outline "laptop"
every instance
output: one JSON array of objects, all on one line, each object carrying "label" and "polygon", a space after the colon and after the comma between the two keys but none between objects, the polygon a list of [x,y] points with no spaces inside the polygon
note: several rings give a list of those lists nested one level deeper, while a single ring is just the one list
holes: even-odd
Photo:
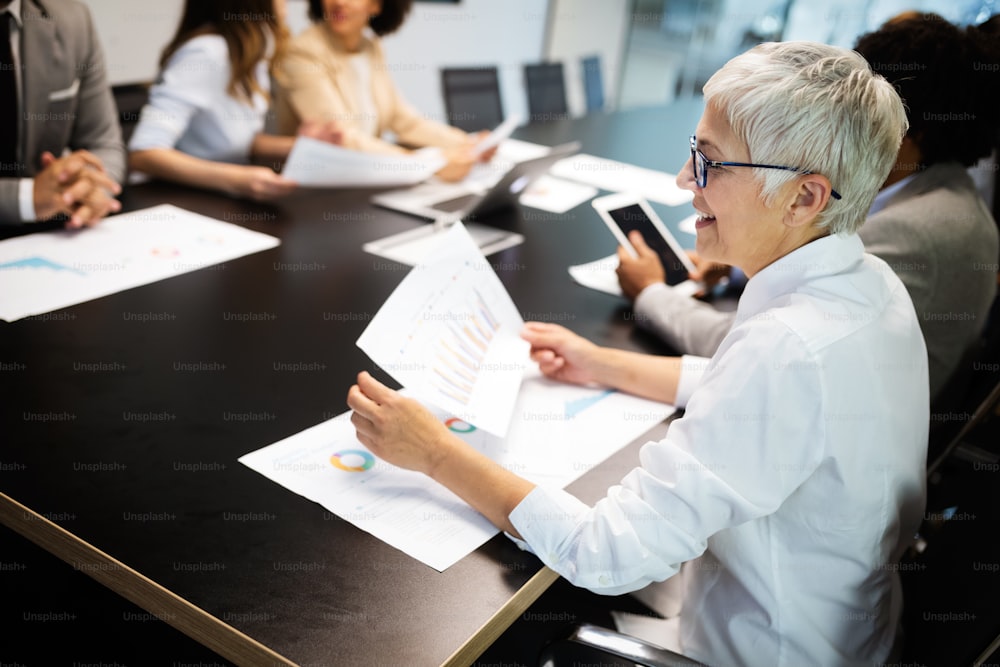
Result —
[{"label": "laptop", "polygon": [[374,205],[432,220],[448,219],[480,218],[501,210],[514,207],[520,195],[533,181],[546,172],[555,162],[579,152],[581,145],[575,141],[553,147],[545,155],[515,163],[498,181],[484,191],[475,191],[472,186],[462,183],[427,183],[408,188],[388,191],[374,195],[371,200]]}]

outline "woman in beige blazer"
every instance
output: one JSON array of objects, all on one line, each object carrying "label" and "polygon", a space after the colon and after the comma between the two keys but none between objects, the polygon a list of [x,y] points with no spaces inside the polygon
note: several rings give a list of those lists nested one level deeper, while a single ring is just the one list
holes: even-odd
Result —
[{"label": "woman in beige blazer", "polygon": [[[453,127],[423,117],[403,99],[391,78],[378,37],[392,32],[400,26],[413,0],[310,0],[310,16],[315,23],[293,39],[273,71],[276,86],[275,107],[279,133],[293,135],[303,119],[335,120],[343,130],[343,146],[356,150],[391,154],[408,152],[403,146],[418,148],[431,146],[442,148],[448,163],[437,175],[446,180],[459,180],[465,176],[475,160],[472,149],[477,137]],[[400,145],[383,140],[380,136],[387,131],[394,133]],[[372,29],[376,37],[366,34],[366,26]]]}]

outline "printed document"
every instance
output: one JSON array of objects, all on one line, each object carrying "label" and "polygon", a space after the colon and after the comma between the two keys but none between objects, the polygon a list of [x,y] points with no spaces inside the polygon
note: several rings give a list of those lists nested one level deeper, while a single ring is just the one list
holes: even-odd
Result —
[{"label": "printed document", "polygon": [[438,242],[408,274],[375,315],[356,343],[377,364],[417,397],[484,430],[499,436],[505,436],[528,357],[529,344],[519,336],[524,323],[517,309],[503,285],[462,223],[457,221],[443,234]]},{"label": "printed document", "polygon": [[[496,535],[499,531],[485,518],[445,488],[420,473],[404,470],[376,458],[358,441],[348,412],[240,458],[241,463],[437,570],[442,571]],[[450,431],[513,472],[535,483],[560,488],[567,485],[673,413],[671,406],[600,388],[569,385],[547,380],[534,368],[526,373],[515,407],[511,426],[505,438],[496,437],[464,420],[432,407],[432,411]]]},{"label": "printed document", "polygon": [[351,150],[319,140],[299,136],[296,140],[283,168],[282,175],[306,187],[376,187],[398,185],[412,185],[426,180],[447,163],[439,149],[423,149],[408,155],[387,155]]},{"label": "printed document", "polygon": [[10,321],[59,309],[275,247],[281,242],[275,237],[201,215],[170,205],[161,205],[111,217],[92,228],[40,233],[0,241],[0,318]]}]

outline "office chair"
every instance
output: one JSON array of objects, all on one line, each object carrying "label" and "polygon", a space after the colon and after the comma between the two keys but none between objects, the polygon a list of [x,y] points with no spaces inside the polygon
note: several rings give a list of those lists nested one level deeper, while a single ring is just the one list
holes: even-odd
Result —
[{"label": "office chair", "polygon": [[127,145],[133,131],[138,122],[140,113],[148,98],[149,84],[143,83],[116,85],[112,87],[112,93],[118,111],[123,141]]},{"label": "office chair", "polygon": [[568,111],[562,62],[554,63],[528,64],[524,66],[525,81],[529,108],[529,120],[533,122],[562,119],[568,117]]},{"label": "office chair", "polygon": [[474,132],[485,129],[492,129],[504,121],[498,79],[498,71],[496,67],[482,67],[480,68],[442,68],[441,73],[442,88],[446,112],[449,124],[467,132]]},{"label": "office chair", "polygon": [[648,643],[642,640],[591,624],[581,624],[570,629],[569,633],[546,646],[542,653],[539,663],[540,667],[566,667],[583,664],[598,664],[608,667],[707,667],[703,664],[684,656]]},{"label": "office chair", "polygon": [[989,408],[986,404],[1000,375],[996,369],[1000,368],[1000,293],[998,293],[987,316],[987,323],[981,334],[965,351],[961,360],[931,406],[931,418],[928,447],[928,474],[932,473],[950,456],[972,460],[979,456],[975,447],[971,447],[962,441],[965,434],[977,426]]},{"label": "office chair", "polygon": [[581,61],[587,112],[603,111],[605,106],[604,91],[601,69],[600,57],[596,55],[592,56],[584,57]]}]

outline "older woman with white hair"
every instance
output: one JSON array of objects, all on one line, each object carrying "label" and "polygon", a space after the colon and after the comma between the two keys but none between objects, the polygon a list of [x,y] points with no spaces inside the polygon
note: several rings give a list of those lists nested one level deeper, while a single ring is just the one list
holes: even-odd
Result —
[{"label": "older woman with white hair", "polygon": [[572,583],[600,593],[621,594],[673,577],[686,562],[677,640],[660,643],[711,665],[871,665],[885,660],[893,649],[901,600],[893,565],[920,521],[924,502],[924,468],[928,415],[927,358],[916,315],[904,286],[884,262],[865,253],[856,232],[892,165],[907,125],[903,106],[894,89],[854,52],[814,43],[762,44],[726,64],[705,86],[706,109],[691,139],[691,154],[677,181],[695,195],[698,252],[705,258],[740,267],[749,277],[733,327],[707,365],[686,368],[684,359],[659,357],[599,347],[557,325],[530,323],[523,333],[541,370],[550,377],[572,383],[596,383],[687,407],[662,440],[644,445],[638,466],[592,508],[561,490],[538,487],[491,462],[450,433],[423,408],[362,373],[347,396],[360,441],[389,462],[426,473],[459,495]]}]

